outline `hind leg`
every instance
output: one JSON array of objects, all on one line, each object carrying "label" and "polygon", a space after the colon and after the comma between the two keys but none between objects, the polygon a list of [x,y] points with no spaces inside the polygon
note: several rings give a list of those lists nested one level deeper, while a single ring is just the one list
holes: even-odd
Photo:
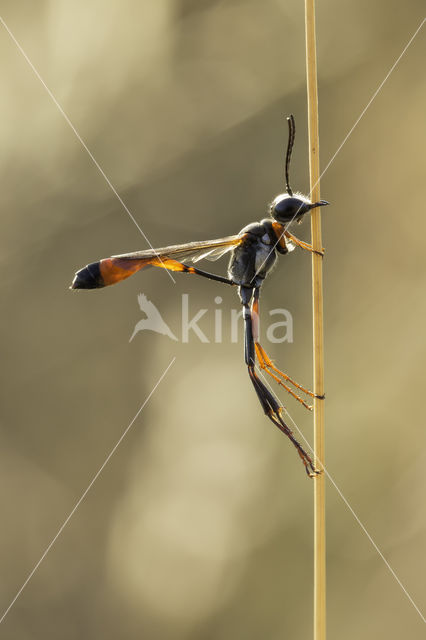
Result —
[{"label": "hind leg", "polygon": [[254,291],[251,310],[253,319],[254,335],[255,351],[260,367],[292,396],[309,410],[312,410],[312,406],[308,404],[283,381],[284,380],[292,385],[303,393],[313,398],[319,397],[295,381],[282,371],[276,367],[268,355],[259,342],[258,321],[260,309],[259,304],[260,289]]},{"label": "hind leg", "polygon": [[[305,467],[305,469],[309,477],[313,477],[320,472],[315,467],[312,459],[297,440],[294,436],[292,431],[284,421],[282,417],[283,407],[278,400],[269,390],[260,379],[255,370],[255,345],[254,334],[257,335],[258,325],[258,318],[253,316],[250,307],[250,303],[253,293],[253,288],[246,288],[240,287],[240,295],[243,306],[245,329],[245,361],[248,369],[248,373],[264,412],[267,416],[291,441],[295,447]],[[255,293],[258,297],[257,289]]]}]

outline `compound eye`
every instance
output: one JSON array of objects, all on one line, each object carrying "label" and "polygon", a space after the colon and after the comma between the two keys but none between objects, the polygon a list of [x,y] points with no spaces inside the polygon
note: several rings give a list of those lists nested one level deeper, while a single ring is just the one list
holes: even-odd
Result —
[{"label": "compound eye", "polygon": [[295,210],[293,204],[290,200],[291,199],[280,200],[276,205],[275,204],[274,211],[281,216],[290,214]]},{"label": "compound eye", "polygon": [[308,211],[310,207],[308,203],[299,198],[293,197],[284,197],[276,203],[273,207],[272,215],[282,222],[290,222],[295,218],[301,216]]}]

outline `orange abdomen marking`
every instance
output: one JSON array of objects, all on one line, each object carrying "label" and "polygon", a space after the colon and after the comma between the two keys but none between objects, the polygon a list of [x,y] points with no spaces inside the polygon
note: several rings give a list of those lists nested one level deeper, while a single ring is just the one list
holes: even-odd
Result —
[{"label": "orange abdomen marking", "polygon": [[99,264],[101,275],[105,286],[114,284],[129,277],[147,265],[147,259],[136,260],[117,258],[108,258],[106,259],[102,259]]},{"label": "orange abdomen marking", "polygon": [[100,261],[99,265],[102,278],[105,286],[112,285],[121,281],[129,277],[138,271],[149,266],[153,266],[167,269],[171,271],[180,272],[196,273],[196,269],[185,265],[175,260],[168,258],[151,257],[147,258],[135,259],[112,257]]}]

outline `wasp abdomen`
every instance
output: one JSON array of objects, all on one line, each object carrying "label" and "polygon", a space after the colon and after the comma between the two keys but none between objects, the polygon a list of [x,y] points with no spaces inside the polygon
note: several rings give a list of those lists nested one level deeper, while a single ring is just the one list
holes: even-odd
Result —
[{"label": "wasp abdomen", "polygon": [[100,262],[90,263],[80,270],[76,272],[74,279],[70,288],[73,289],[90,289],[101,288],[105,286],[100,269]]}]

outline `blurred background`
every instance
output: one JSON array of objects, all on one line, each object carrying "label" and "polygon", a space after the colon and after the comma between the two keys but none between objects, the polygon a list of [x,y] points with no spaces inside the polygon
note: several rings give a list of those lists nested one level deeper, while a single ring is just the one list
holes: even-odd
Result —
[{"label": "blurred background", "polygon": [[[264,418],[243,363],[242,325],[238,343],[230,342],[229,313],[238,307],[235,289],[177,274],[175,285],[164,271],[152,269],[110,289],[77,293],[67,290],[76,269],[103,256],[147,248],[147,244],[6,31],[0,27],[2,86],[0,97],[2,362],[0,456],[1,498],[0,609],[4,611],[172,359],[177,359],[0,627],[1,638],[38,639],[253,640],[304,639],[312,636],[312,485],[292,445]],[[283,160],[287,136],[285,114],[295,114],[297,130],[291,175],[293,188],[309,192],[303,2],[294,0],[197,0],[1,1],[1,15],[154,246],[227,236],[265,215],[267,202],[283,189]],[[426,558],[424,372],[426,352],[426,264],[424,258],[425,33],[423,28],[323,177],[321,195],[333,204],[323,212],[325,295],[327,469],[419,606],[424,610]],[[322,1],[317,8],[321,157],[324,168],[422,20],[425,6],[420,0]],[[327,487],[329,638],[422,638],[424,624],[330,483]],[[263,329],[269,325],[269,309],[288,308],[294,321],[294,342],[265,346],[279,365],[303,384],[312,385],[310,256],[298,250],[283,259],[263,288]],[[179,341],[144,330],[128,342],[139,319],[138,293],[153,301]],[[199,325],[210,341],[180,340],[182,297],[189,293],[190,317],[207,308]],[[312,417],[285,393],[276,390],[307,439],[312,442]],[[214,309],[223,312],[223,341],[214,343]],[[309,223],[293,231],[308,241]],[[226,260],[205,267],[225,273]]]}]

